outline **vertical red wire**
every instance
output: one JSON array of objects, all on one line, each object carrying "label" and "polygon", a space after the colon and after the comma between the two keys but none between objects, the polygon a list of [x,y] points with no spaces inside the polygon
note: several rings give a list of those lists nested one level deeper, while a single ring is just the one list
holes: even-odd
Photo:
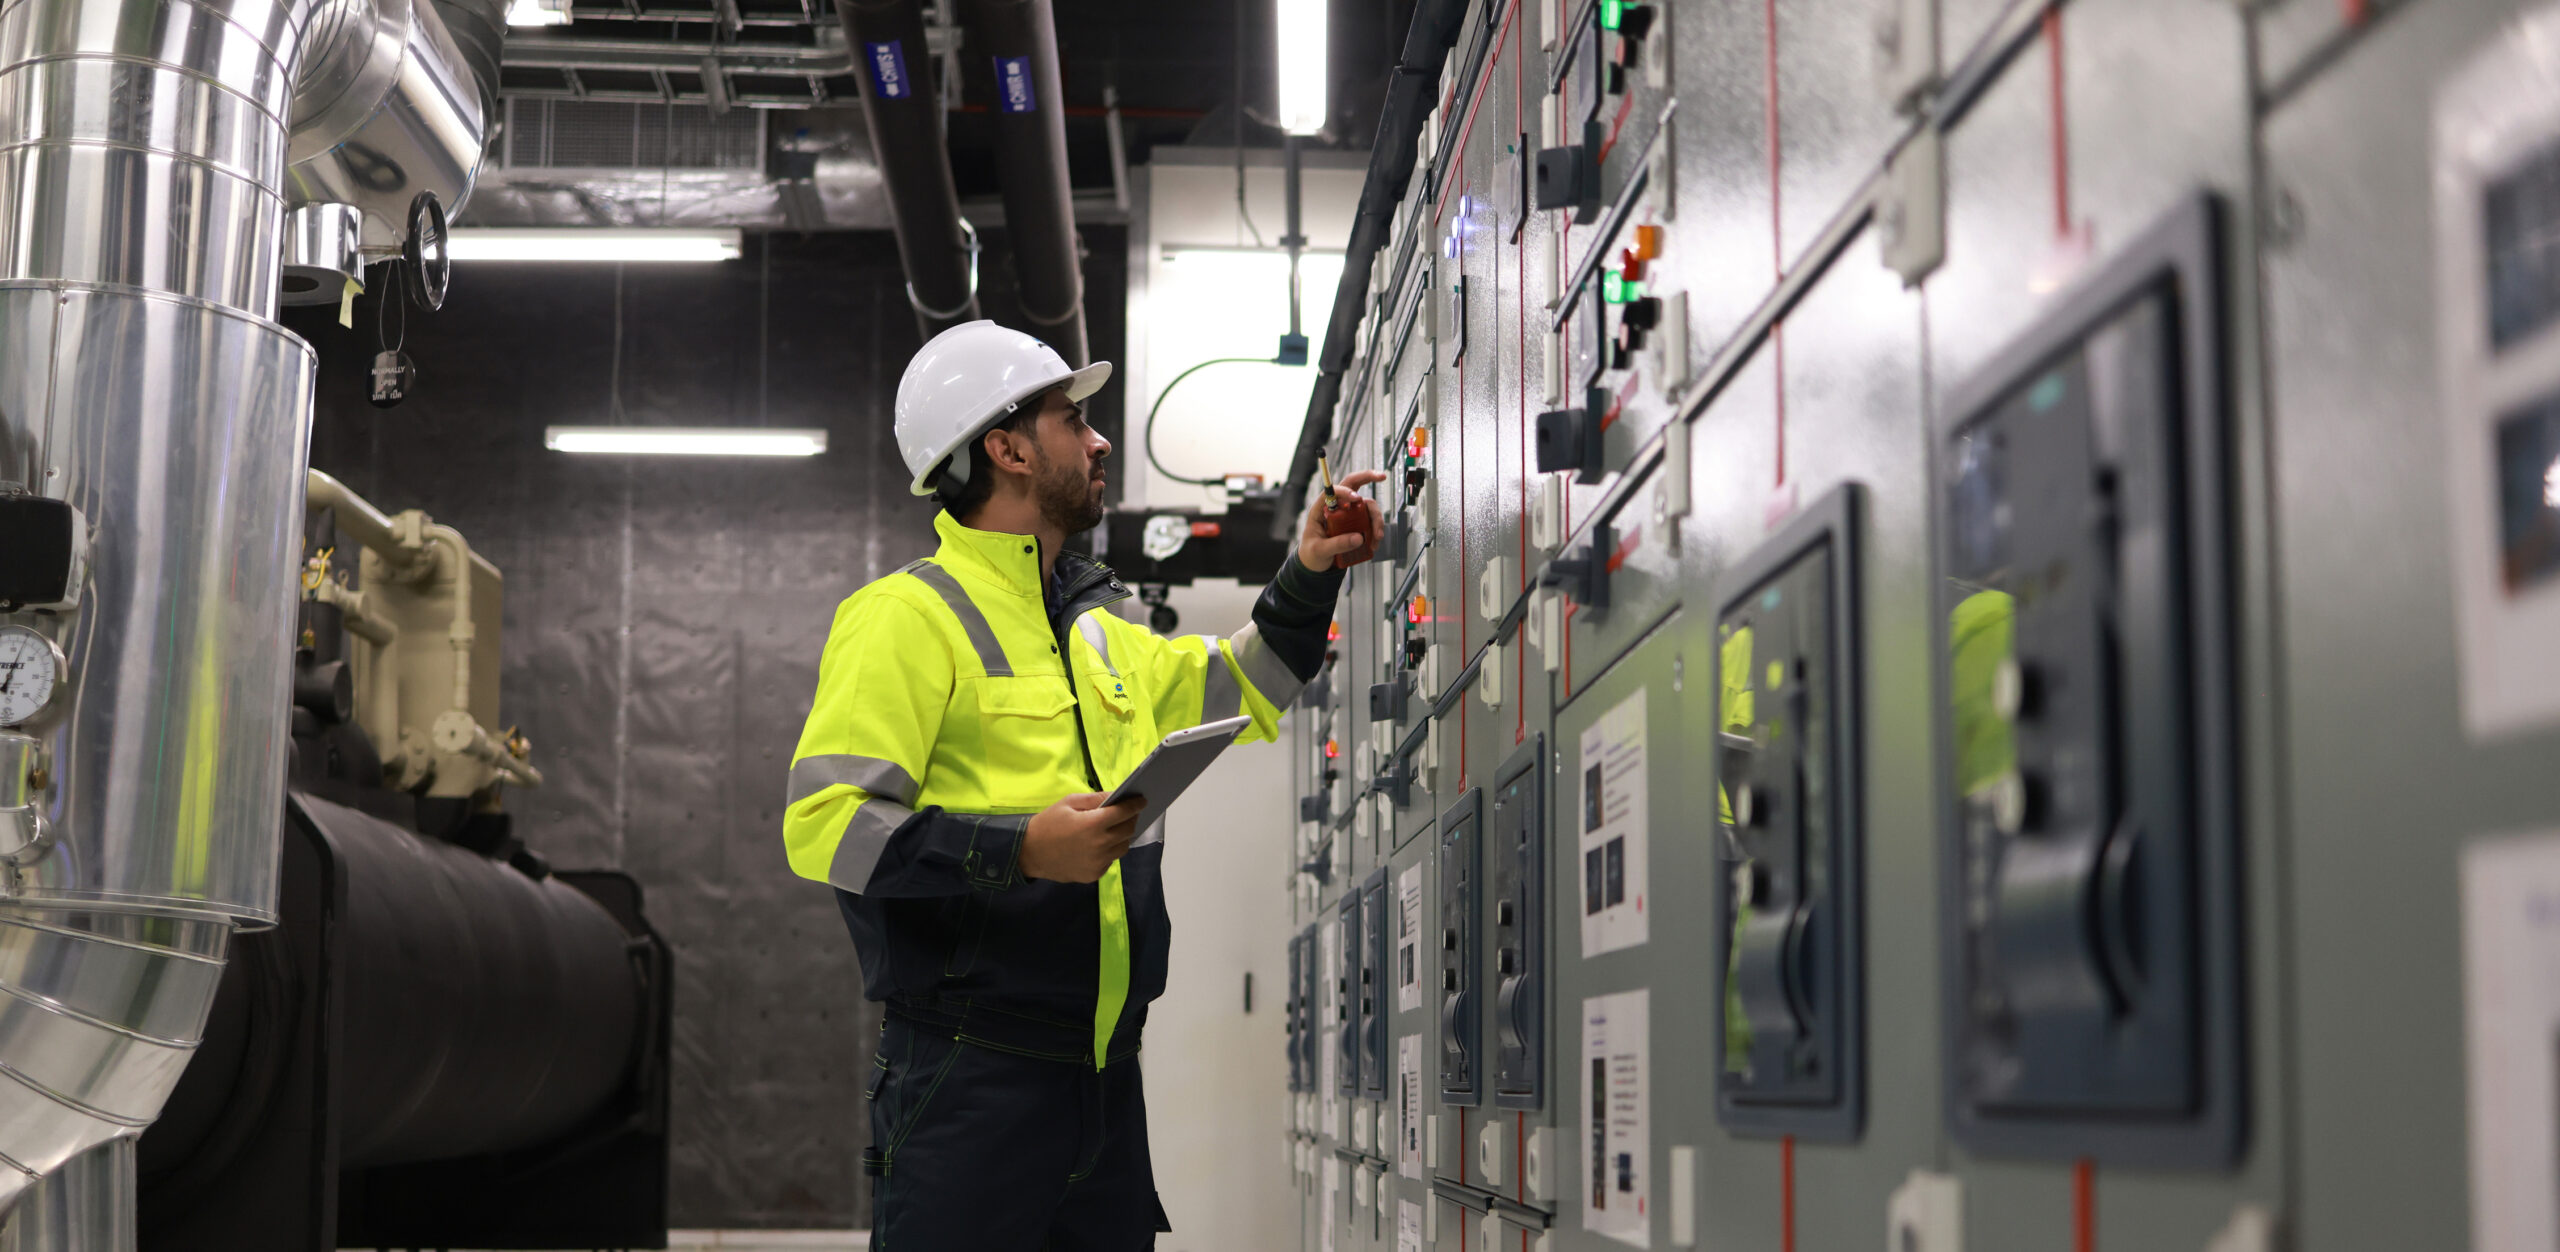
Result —
[{"label": "vertical red wire", "polygon": [[2043,31],[2049,62],[2049,99],[2055,231],[2057,239],[2068,239],[2073,233],[2069,186],[2070,168],[2065,86],[2065,72],[2061,14],[2058,7],[2047,8],[2043,22]]},{"label": "vertical red wire", "polygon": [[1795,1139],[1791,1134],[1782,1138],[1782,1252],[1795,1252],[1797,1240],[1796,1233],[1796,1168]]},{"label": "vertical red wire", "polygon": [[2074,1252],[2095,1252],[2094,1205],[2094,1164],[2090,1158],[2082,1158],[2076,1164],[2074,1172]]}]

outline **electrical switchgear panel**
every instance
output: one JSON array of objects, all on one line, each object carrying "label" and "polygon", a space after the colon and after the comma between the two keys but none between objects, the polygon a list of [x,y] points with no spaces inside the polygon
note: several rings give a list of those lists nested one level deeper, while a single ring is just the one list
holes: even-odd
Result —
[{"label": "electrical switchgear panel", "polygon": [[1548,842],[1543,790],[1544,737],[1533,732],[1496,773],[1492,814],[1493,864],[1489,939],[1494,951],[1494,1014],[1497,1042],[1494,1093],[1496,1106],[1523,1109],[1541,1107],[1547,1043],[1548,962],[1546,928]]},{"label": "electrical switchgear panel", "polygon": [[2230,642],[2222,486],[2225,476],[2217,206],[2201,196],[2160,224],[1954,397],[1940,458],[1943,757],[1949,775],[1947,923],[1948,1102],[1958,1140],[1977,1150],[2169,1167],[2226,1164],[2238,1151],[2242,1099]]},{"label": "electrical switchgear panel", "polygon": [[1444,1104],[1473,1107],[1481,1103],[1480,1079],[1482,999],[1479,986],[1483,961],[1479,944],[1481,913],[1481,791],[1471,790],[1440,819],[1437,849],[1439,1003],[1439,1091]]},{"label": "electrical switchgear panel", "polygon": [[1860,649],[1858,599],[1862,489],[1846,483],[1803,512],[1727,575],[1718,592],[1715,772],[1719,788],[1717,915],[1721,1063],[1717,1071],[1718,1119],[1737,1131],[1851,1141],[1861,1130],[1864,1092]]},{"label": "electrical switchgear panel", "polygon": [[1359,1095],[1360,1071],[1360,1035],[1365,1026],[1362,1009],[1367,999],[1361,988],[1363,947],[1361,936],[1363,892],[1356,890],[1345,893],[1335,917],[1337,965],[1335,983],[1337,1035],[1333,1043],[1336,1050],[1336,1095],[1347,1098]]},{"label": "electrical switchgear panel", "polygon": [[1289,1091],[1293,1093],[1305,1092],[1309,1087],[1302,1045],[1305,1035],[1303,991],[1308,960],[1307,947],[1309,936],[1303,933],[1290,939],[1288,947],[1288,982],[1285,1009],[1286,1047],[1289,1069]]},{"label": "electrical switchgear panel", "polygon": [[1358,1041],[1359,1095],[1371,1099],[1383,1099],[1387,1093],[1393,1061],[1389,1051],[1390,1002],[1388,998],[1389,958],[1391,927],[1388,876],[1383,867],[1367,877],[1361,889],[1358,999],[1360,1018]]},{"label": "electrical switchgear panel", "polygon": [[1301,1078],[1299,1090],[1310,1093],[1320,1093],[1321,1038],[1319,1029],[1320,1015],[1319,1006],[1324,977],[1321,959],[1320,928],[1309,924],[1299,936],[1299,979],[1295,986],[1297,1006],[1297,1028],[1294,1043],[1294,1061]]}]

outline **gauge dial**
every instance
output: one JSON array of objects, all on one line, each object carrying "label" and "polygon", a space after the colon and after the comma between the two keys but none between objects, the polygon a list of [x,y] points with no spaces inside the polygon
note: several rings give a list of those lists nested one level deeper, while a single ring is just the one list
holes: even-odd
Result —
[{"label": "gauge dial", "polygon": [[17,727],[32,721],[52,706],[66,669],[63,654],[49,638],[25,626],[0,627],[0,726]]}]

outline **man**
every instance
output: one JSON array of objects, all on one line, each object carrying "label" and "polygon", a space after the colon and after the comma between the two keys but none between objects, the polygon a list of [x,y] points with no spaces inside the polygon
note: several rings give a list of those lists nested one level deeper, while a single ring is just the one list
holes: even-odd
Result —
[{"label": "man", "polygon": [[1341,569],[1374,551],[1376,509],[1354,490],[1385,476],[1356,473],[1308,512],[1297,549],[1234,637],[1164,639],[1105,610],[1129,594],[1109,570],[1063,545],[1101,521],[1108,443],[1085,424],[1081,403],[1109,378],[1108,362],[1075,370],[1033,338],[980,320],[935,336],[904,372],[896,403],[895,432],[916,493],[938,496],[940,551],[862,589],[840,606],[823,656],[813,709],[794,758],[783,834],[794,871],[833,885],[860,957],[867,996],[888,1005],[869,1081],[875,1252],[1147,1249],[1167,1226],[1153,1185],[1137,1056],[1148,1003],[1164,988],[1169,925],[1161,888],[1162,843],[1131,850],[1138,804],[1100,804],[1168,732],[1241,713],[1253,719],[1246,737],[1273,738],[1279,716],[1321,664]]}]

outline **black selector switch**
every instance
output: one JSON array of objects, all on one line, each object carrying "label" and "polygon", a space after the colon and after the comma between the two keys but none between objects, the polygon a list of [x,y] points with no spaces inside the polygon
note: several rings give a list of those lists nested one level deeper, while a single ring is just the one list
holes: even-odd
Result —
[{"label": "black selector switch", "polygon": [[1354,1098],[1360,1093],[1360,1037],[1365,1024],[1360,1011],[1362,1001],[1353,992],[1359,980],[1363,949],[1361,923],[1362,892],[1354,889],[1343,897],[1336,920],[1337,966],[1335,977],[1335,995],[1337,1003],[1337,1028],[1334,1042],[1337,1064],[1335,1090],[1339,1097]]},{"label": "black selector switch", "polygon": [[1726,993],[1715,1000],[1719,1016],[1718,1120],[1736,1132],[1845,1141],[1859,1136],[1863,1109],[1862,871],[1859,748],[1857,593],[1862,491],[1851,483],[1816,501],[1718,583],[1715,769],[1721,807],[1716,880],[1718,953]]},{"label": "black selector switch", "polygon": [[1590,390],[1582,407],[1554,410],[1537,415],[1534,428],[1535,463],[1540,472],[1574,471],[1578,482],[1593,483],[1603,478],[1603,417],[1608,396],[1596,388]]},{"label": "black selector switch", "polygon": [[1481,997],[1478,990],[1481,962],[1478,933],[1481,922],[1481,792],[1471,790],[1440,818],[1438,848],[1438,914],[1443,924],[1439,957],[1441,971],[1439,1091],[1444,1104],[1473,1107],[1481,1103]]},{"label": "black selector switch", "polygon": [[1362,890],[1362,941],[1360,957],[1360,994],[1362,1001],[1362,1028],[1359,1037],[1360,1096],[1382,1100],[1388,1092],[1393,1061],[1390,1053],[1388,1009],[1383,997],[1389,965],[1390,922],[1386,871],[1382,868],[1370,875]]},{"label": "black selector switch", "polygon": [[1547,832],[1541,805],[1543,738],[1534,734],[1497,772],[1491,817],[1494,917],[1490,938],[1496,965],[1494,1013],[1497,1039],[1494,1097],[1499,1108],[1540,1108],[1547,1046],[1545,1015],[1547,957],[1544,914]]},{"label": "black selector switch", "polygon": [[1942,904],[1951,1131],[1975,1151],[2162,1168],[2220,1167],[2237,1158],[2245,1106],[2229,535],[2218,203],[2198,196],[2134,242],[1975,378],[1951,393],[1939,462],[1940,604],[1945,880],[1960,895]]}]

